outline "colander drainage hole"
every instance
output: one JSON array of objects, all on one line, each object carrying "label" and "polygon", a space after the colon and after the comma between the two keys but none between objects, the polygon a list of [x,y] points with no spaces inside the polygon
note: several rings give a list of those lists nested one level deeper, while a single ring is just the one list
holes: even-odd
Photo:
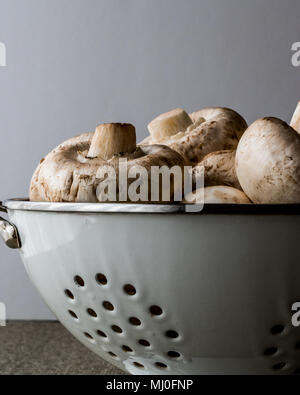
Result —
[{"label": "colander drainage hole", "polygon": [[166,337],[168,337],[174,339],[178,338],[179,336],[178,332],[177,332],[173,330],[169,330],[165,332]]},{"label": "colander drainage hole", "polygon": [[68,310],[69,314],[75,319],[78,319],[78,317],[74,311],[70,310]]},{"label": "colander drainage hole", "polygon": [[286,363],[284,362],[280,362],[278,363],[274,365],[273,365],[272,369],[275,371],[278,371],[283,369],[284,367],[285,369]]},{"label": "colander drainage hole", "polygon": [[105,309],[111,311],[115,310],[114,309],[114,307],[112,303],[108,301],[104,301],[102,304]]},{"label": "colander drainage hole", "polygon": [[97,314],[93,309],[89,308],[87,310],[87,314],[95,318],[97,317]]},{"label": "colander drainage hole", "polygon": [[94,340],[94,339],[88,332],[84,332],[85,337],[86,337],[90,340]]},{"label": "colander drainage hole", "polygon": [[166,369],[168,366],[165,364],[161,362],[156,362],[155,365],[156,367],[162,369]]},{"label": "colander drainage hole", "polygon": [[74,278],[74,281],[77,286],[82,287],[86,284],[85,283],[84,281],[80,276],[76,275]]},{"label": "colander drainage hole", "polygon": [[133,351],[129,346],[125,345],[123,345],[122,348],[123,351],[126,352],[132,353]]},{"label": "colander drainage hole", "polygon": [[107,280],[106,276],[104,274],[100,273],[99,273],[97,274],[96,275],[96,280],[98,284],[102,285],[106,285],[108,281]]},{"label": "colander drainage hole", "polygon": [[153,316],[158,316],[162,314],[163,312],[162,308],[156,305],[154,305],[149,308],[150,312]]},{"label": "colander drainage hole", "polygon": [[300,341],[296,343],[295,346],[295,350],[300,350]]},{"label": "colander drainage hole", "polygon": [[104,338],[107,338],[107,336],[103,331],[99,330],[98,329],[96,333],[100,336]]},{"label": "colander drainage hole", "polygon": [[284,330],[285,329],[284,326],[279,324],[280,325],[276,325],[272,327],[270,331],[272,335],[277,335],[281,334]]},{"label": "colander drainage hole", "polygon": [[168,357],[175,359],[180,358],[181,354],[179,352],[175,351],[168,351],[167,356],[168,354]]},{"label": "colander drainage hole", "polygon": [[133,285],[129,284],[125,284],[123,288],[125,293],[131,296],[135,295],[136,293],[136,289]]},{"label": "colander drainage hole", "polygon": [[136,326],[140,326],[141,324],[140,318],[139,320],[137,317],[130,317],[129,320],[130,324]]},{"label": "colander drainage hole", "polygon": [[116,358],[117,358],[117,355],[114,353],[110,351],[109,350],[108,354],[113,357]]},{"label": "colander drainage hole", "polygon": [[73,294],[70,290],[66,289],[65,288],[65,292],[64,290],[66,296],[71,299],[74,299],[74,295]]},{"label": "colander drainage hole", "polygon": [[278,351],[278,348],[276,347],[271,347],[266,349],[265,348],[264,355],[267,356],[271,356],[275,355]]},{"label": "colander drainage hole", "polygon": [[122,333],[123,331],[120,327],[116,325],[112,325],[111,328],[114,332],[118,333]]},{"label": "colander drainage hole", "polygon": [[133,362],[133,365],[139,368],[143,369],[144,367],[145,366],[138,362]]},{"label": "colander drainage hole", "polygon": [[138,342],[139,344],[145,347],[150,347],[150,342],[144,339],[140,339]]}]

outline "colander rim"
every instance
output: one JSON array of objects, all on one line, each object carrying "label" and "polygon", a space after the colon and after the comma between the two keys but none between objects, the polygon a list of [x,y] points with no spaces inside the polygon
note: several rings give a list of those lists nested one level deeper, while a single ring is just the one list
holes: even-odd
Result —
[{"label": "colander rim", "polygon": [[0,207],[3,211],[10,210],[15,210],[45,212],[76,213],[142,213],[149,214],[153,213],[164,214],[185,214],[189,215],[202,214],[245,214],[300,215],[300,204],[243,204],[239,205],[235,204],[205,204],[202,210],[198,212],[186,212],[186,205],[181,203],[167,204],[149,204],[117,203],[79,203],[57,202],[30,202],[28,198],[13,198],[5,200],[2,205],[0,201]]}]

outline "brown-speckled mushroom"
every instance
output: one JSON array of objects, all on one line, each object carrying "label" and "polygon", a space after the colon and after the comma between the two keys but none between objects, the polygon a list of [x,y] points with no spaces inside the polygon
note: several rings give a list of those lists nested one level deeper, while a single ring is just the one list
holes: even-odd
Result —
[{"label": "brown-speckled mushroom", "polygon": [[[49,153],[41,162],[33,175],[30,187],[30,201],[72,202],[98,202],[99,198],[97,191],[99,184],[102,180],[98,175],[100,169],[104,169],[110,166],[115,170],[117,184],[119,180],[119,159],[127,159],[128,172],[142,166],[147,173],[142,181],[151,184],[150,174],[151,166],[166,166],[170,168],[176,165],[182,168],[184,162],[182,157],[168,147],[160,145],[146,146],[136,146],[135,129],[131,124],[103,124],[98,126],[95,133],[87,133],[68,140]],[[171,182],[171,200],[176,186]],[[116,199],[118,202],[119,185],[117,185]],[[128,186],[135,180],[129,179]]]},{"label": "brown-speckled mushroom", "polygon": [[184,202],[191,202],[196,198],[198,203],[203,203],[204,198],[204,204],[251,204],[251,202],[245,194],[245,193],[240,190],[227,186],[210,186],[212,187],[207,187],[203,190],[199,189],[187,195]]},{"label": "brown-speckled mushroom", "polygon": [[236,172],[240,183],[244,191],[254,203],[300,203],[300,135],[291,127],[280,119],[269,117],[257,120],[249,127],[242,137],[237,148],[236,161]]},{"label": "brown-speckled mushroom", "polygon": [[225,150],[223,151],[219,151],[213,152],[204,157],[204,158],[197,166],[193,168],[192,173],[193,180],[194,184],[199,172],[199,170],[203,165],[204,169],[204,182],[205,186],[215,186],[222,185],[229,186],[233,187],[237,189],[241,189],[240,183],[237,178],[235,167],[235,160],[236,150]]},{"label": "brown-speckled mushroom", "polygon": [[290,123],[291,127],[297,131],[299,134],[300,132],[300,101],[299,101],[296,108]]},{"label": "brown-speckled mushroom", "polygon": [[245,120],[238,114],[234,111],[226,108],[213,107],[203,109],[189,115],[183,109],[177,109],[161,115],[152,121],[148,126],[150,136],[143,141],[144,144],[151,144],[156,143],[165,144],[183,156],[185,160],[186,165],[194,165],[202,160],[208,154],[215,151],[224,150],[231,150],[237,147],[239,139],[247,127]]}]

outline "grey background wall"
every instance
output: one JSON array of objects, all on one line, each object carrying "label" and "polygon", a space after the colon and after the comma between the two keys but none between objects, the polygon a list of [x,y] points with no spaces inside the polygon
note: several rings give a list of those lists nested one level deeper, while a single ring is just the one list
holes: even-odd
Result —
[{"label": "grey background wall", "polygon": [[[300,69],[291,65],[291,44],[300,40],[300,2],[296,0],[62,0],[0,0],[0,41],[5,43],[7,50],[7,67],[0,67],[0,199],[15,196],[26,196],[31,174],[42,156],[66,138],[87,130],[93,130],[97,123],[105,121],[125,121],[135,123],[139,139],[147,135],[146,124],[156,115],[178,106],[193,110],[210,105],[223,105],[237,109],[250,122],[261,116],[273,115],[289,120],[300,94]],[[0,301],[6,303],[9,319],[45,319],[53,317],[27,278],[18,255],[0,243]]]}]

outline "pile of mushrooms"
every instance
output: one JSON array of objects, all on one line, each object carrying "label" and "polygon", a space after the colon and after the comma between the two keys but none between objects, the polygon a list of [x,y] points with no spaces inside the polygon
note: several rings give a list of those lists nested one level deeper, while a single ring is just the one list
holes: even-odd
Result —
[{"label": "pile of mushrooms", "polygon": [[[137,146],[134,126],[127,124],[102,124],[97,127],[95,133],[86,133],[66,141],[52,151],[41,161],[32,178],[30,189],[30,201],[77,202],[94,202],[105,201],[106,192],[98,189],[106,167],[111,166],[116,170],[117,176],[120,171],[120,159],[127,158],[129,171],[141,166],[145,167],[148,177],[144,182],[149,186],[149,194],[146,200],[151,202],[151,166],[181,167],[190,166],[190,174],[194,182],[194,190],[185,196],[184,202],[191,202],[191,197],[204,196],[204,203],[259,204],[300,203],[300,106],[299,102],[290,125],[277,118],[261,118],[249,126],[241,115],[231,109],[219,107],[206,108],[190,114],[180,108],[160,115],[148,124],[148,128],[150,135]],[[196,179],[204,168],[204,190],[196,190]],[[129,201],[121,197],[123,193],[118,183],[113,201]],[[172,183],[171,188],[170,201],[172,201],[178,184]],[[144,201],[138,195],[136,201]]]},{"label": "pile of mushrooms", "polygon": [[[143,142],[165,144],[182,155],[185,160],[185,164],[196,164],[192,171],[193,178],[196,178],[202,166],[204,167],[204,203],[261,204],[273,204],[300,203],[300,103],[299,103],[293,116],[290,126],[278,118],[261,118],[248,127],[244,119],[234,111],[226,108],[206,108],[188,115],[183,109],[177,109],[161,115],[154,119],[148,126],[150,136]],[[186,202],[191,201],[191,193],[186,196]],[[203,192],[195,190],[194,197]]]},{"label": "pile of mushrooms", "polygon": [[[156,143],[165,144],[183,156],[186,166],[193,165],[192,174],[193,180],[195,181],[201,168],[204,167],[204,203],[222,203],[247,204],[251,203],[247,196],[243,193],[235,171],[235,161],[236,151],[241,137],[247,128],[247,122],[236,112],[227,108],[210,107],[200,110],[189,115],[182,109],[176,109],[159,116],[149,123],[148,128],[150,135],[141,143]],[[198,198],[203,191],[195,191],[194,196],[191,192],[185,198],[184,202],[201,201]]]}]

